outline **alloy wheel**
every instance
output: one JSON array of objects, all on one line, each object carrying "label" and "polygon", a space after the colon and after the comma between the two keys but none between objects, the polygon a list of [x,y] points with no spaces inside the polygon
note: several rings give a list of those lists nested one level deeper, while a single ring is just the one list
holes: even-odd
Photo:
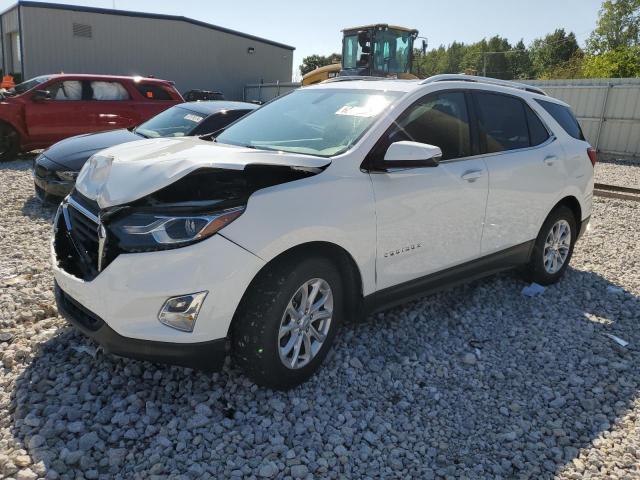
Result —
[{"label": "alloy wheel", "polygon": [[307,281],[298,288],[290,300],[282,317],[278,334],[278,347],[280,360],[287,368],[294,369],[302,368],[310,363],[321,349],[327,337],[331,325],[334,303],[333,293],[329,285],[324,279],[315,278]]},{"label": "alloy wheel", "polygon": [[559,219],[552,227],[545,240],[543,256],[544,267],[547,273],[554,274],[558,272],[564,265],[569,254],[571,243],[571,229],[569,223],[563,219]]}]

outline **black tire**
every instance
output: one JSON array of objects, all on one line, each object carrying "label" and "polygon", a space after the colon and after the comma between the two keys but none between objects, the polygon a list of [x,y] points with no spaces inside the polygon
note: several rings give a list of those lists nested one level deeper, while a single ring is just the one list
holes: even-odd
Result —
[{"label": "black tire", "polygon": [[[549,285],[557,282],[564,274],[570,262],[578,233],[576,220],[574,214],[571,209],[564,205],[560,205],[551,212],[545,221],[539,233],[534,246],[529,263],[526,268],[526,278],[530,281],[535,282],[541,285]],[[548,271],[545,267],[545,261],[544,257],[545,247],[545,242],[553,227],[560,221],[564,221],[570,226],[570,242],[567,256],[562,265],[557,271],[553,272]]]},{"label": "black tire", "polygon": [[19,152],[19,144],[20,144],[18,132],[8,124],[4,123],[0,123],[0,161],[7,161],[14,160]]},{"label": "black tire", "polygon": [[[233,320],[231,328],[232,355],[235,362],[253,382],[261,386],[283,390],[295,387],[309,378],[317,371],[329,350],[342,320],[344,309],[342,281],[338,270],[330,260],[317,257],[305,258],[296,256],[278,262],[261,273],[246,292]],[[288,368],[280,358],[279,349],[280,341],[278,335],[285,310],[294,296],[301,286],[312,279],[322,279],[329,285],[333,298],[333,311],[326,336],[315,356],[305,365],[296,369]]]}]

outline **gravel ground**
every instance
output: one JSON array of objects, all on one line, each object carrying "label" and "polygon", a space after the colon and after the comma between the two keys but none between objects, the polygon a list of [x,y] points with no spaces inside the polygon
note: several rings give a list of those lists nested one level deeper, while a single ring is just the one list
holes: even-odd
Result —
[{"label": "gravel ground", "polygon": [[597,162],[595,170],[595,182],[636,188],[640,188],[640,160],[636,161],[628,160],[604,160]]},{"label": "gravel ground", "polygon": [[[524,284],[514,273],[502,274],[394,309],[343,329],[323,369],[311,381],[287,394],[256,388],[231,367],[214,375],[102,355],[92,356],[94,346],[55,315],[48,255],[49,223],[53,210],[41,208],[33,197],[27,160],[0,164],[0,314],[2,367],[0,371],[0,473],[17,479],[52,478],[313,478],[376,477],[399,478],[640,478],[640,329],[640,254],[640,210],[635,203],[596,198],[592,231],[579,243],[565,280],[532,299],[520,294]],[[631,343],[624,349],[604,335],[611,333]]]}]

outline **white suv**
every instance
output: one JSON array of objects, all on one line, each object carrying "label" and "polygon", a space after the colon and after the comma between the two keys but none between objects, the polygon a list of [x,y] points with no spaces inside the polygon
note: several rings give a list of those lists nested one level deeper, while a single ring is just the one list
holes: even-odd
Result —
[{"label": "white suv", "polygon": [[297,90],[266,105],[224,130],[216,139],[196,138],[145,140],[107,149],[92,157],[80,173],[75,190],[61,205],[56,219],[52,251],[59,311],[111,353],[205,369],[220,368],[229,349],[235,361],[257,384],[286,389],[307,379],[320,366],[343,320],[388,307],[414,297],[515,266],[524,266],[530,279],[544,285],[557,281],[567,268],[575,242],[587,226],[591,210],[595,155],[568,106],[529,86],[474,77],[445,75],[418,81],[344,78]]}]

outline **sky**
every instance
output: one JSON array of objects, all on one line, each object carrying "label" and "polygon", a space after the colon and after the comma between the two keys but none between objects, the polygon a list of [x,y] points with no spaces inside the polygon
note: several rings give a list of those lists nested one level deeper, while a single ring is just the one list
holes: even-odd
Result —
[{"label": "sky", "polygon": [[[343,28],[372,23],[387,23],[419,29],[421,36],[428,38],[429,48],[457,41],[469,43],[498,34],[514,43],[522,38],[527,45],[534,39],[560,28],[574,32],[581,46],[595,26],[602,0],[443,0],[363,1],[335,0],[310,1],[290,0],[271,1],[267,0],[217,1],[195,0],[164,1],[154,0],[49,0],[53,2],[107,8],[158,13],[184,16],[262,37],[296,47],[294,54],[294,79],[300,76],[298,69],[303,57],[313,54],[329,54],[341,50],[341,32]],[[0,12],[17,2],[14,0],[0,0]]]}]

